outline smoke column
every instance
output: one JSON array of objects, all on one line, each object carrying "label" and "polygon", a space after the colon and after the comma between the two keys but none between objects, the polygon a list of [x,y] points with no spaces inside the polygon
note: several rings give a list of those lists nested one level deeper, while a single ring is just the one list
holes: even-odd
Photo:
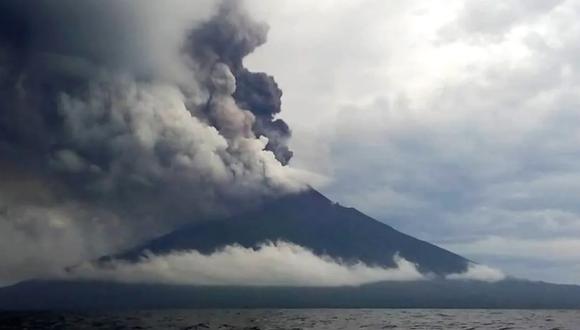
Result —
[{"label": "smoke column", "polygon": [[123,246],[195,219],[226,214],[240,207],[302,188],[292,178],[286,165],[293,156],[287,145],[290,134],[289,126],[275,116],[280,112],[282,93],[273,78],[263,73],[254,73],[244,67],[242,59],[266,41],[267,25],[253,21],[239,1],[142,0],[138,1],[95,0],[0,0],[0,220],[0,263],[6,266],[0,272],[0,282],[33,275]]}]

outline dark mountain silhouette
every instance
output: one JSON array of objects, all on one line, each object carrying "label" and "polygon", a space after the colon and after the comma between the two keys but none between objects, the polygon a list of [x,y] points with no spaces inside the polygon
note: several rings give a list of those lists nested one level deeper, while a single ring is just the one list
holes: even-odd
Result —
[{"label": "dark mountain silhouette", "polygon": [[314,288],[270,287],[199,287],[192,286],[65,281],[31,281],[0,289],[0,310],[56,310],[141,309],[184,308],[483,308],[536,309],[573,309],[580,308],[580,286],[552,284],[519,280],[506,280],[495,283],[468,281],[433,280],[413,282],[384,282],[354,287]]},{"label": "dark mountain silhouette", "polygon": [[283,197],[266,204],[259,208],[227,219],[208,221],[179,228],[171,233],[124,253],[114,256],[116,258],[135,259],[146,251],[150,251],[156,254],[163,254],[176,250],[197,250],[203,253],[210,253],[221,247],[235,243],[247,247],[253,247],[265,241],[281,240],[294,243],[310,249],[318,255],[323,254],[349,262],[362,261],[368,264],[389,267],[395,266],[393,258],[396,252],[402,257],[418,265],[421,272],[442,275],[466,271],[469,261],[460,256],[428,243],[402,233],[385,224],[367,216],[353,208],[344,207],[332,202],[317,191],[311,189],[304,192]]}]

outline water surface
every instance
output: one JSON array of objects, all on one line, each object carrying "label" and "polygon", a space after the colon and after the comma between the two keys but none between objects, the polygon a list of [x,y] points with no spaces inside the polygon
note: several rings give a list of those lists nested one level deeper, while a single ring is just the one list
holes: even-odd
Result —
[{"label": "water surface", "polygon": [[284,310],[163,310],[108,312],[0,312],[0,329],[205,329],[245,329],[249,330],[274,329],[284,330],[315,329],[372,329],[499,329],[503,330],[520,329],[580,329],[580,311],[570,310],[425,310],[337,309],[294,309]]}]

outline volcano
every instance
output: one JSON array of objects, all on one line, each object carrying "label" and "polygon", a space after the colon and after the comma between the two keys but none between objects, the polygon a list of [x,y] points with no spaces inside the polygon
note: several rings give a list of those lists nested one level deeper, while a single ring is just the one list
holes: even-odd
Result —
[{"label": "volcano", "polygon": [[31,280],[0,289],[0,310],[36,310],[176,308],[441,308],[580,308],[580,286],[554,284],[510,278],[495,282],[446,279],[445,275],[465,272],[472,261],[444,249],[405,234],[354,209],[334,203],[315,190],[309,190],[275,199],[256,208],[228,218],[211,220],[189,224],[125,252],[100,258],[97,263],[106,263],[112,260],[137,261],[144,255],[152,253],[162,255],[174,252],[196,250],[204,254],[210,254],[226,246],[234,244],[249,248],[255,248],[265,241],[287,241],[306,248],[318,255],[326,255],[346,263],[361,261],[369,265],[395,268],[397,255],[415,264],[421,273],[430,274],[429,279],[400,282],[390,281],[371,283],[359,286],[317,287],[264,286],[196,286],[192,285],[123,283],[91,280]]},{"label": "volcano", "polygon": [[[124,253],[112,257],[116,259],[136,260],[145,253],[162,254],[184,250],[196,250],[207,255],[226,246],[234,244],[249,248],[256,248],[259,244],[269,241],[285,241],[304,247],[319,255],[325,255],[350,263],[361,261],[368,265],[384,267],[395,267],[394,255],[397,255],[417,265],[420,272],[434,274],[442,276],[453,273],[461,273],[467,270],[468,260],[458,255],[400,232],[391,227],[368,216],[353,208],[345,207],[333,202],[314,189],[309,189],[303,192],[284,196],[265,204],[258,208],[229,218],[212,220],[185,226]],[[112,258],[104,257],[102,262]]]}]

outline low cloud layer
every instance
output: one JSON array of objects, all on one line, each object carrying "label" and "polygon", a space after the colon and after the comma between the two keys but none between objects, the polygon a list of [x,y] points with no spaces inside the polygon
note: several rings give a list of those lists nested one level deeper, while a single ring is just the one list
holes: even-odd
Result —
[{"label": "low cloud layer", "polygon": [[382,281],[409,281],[426,279],[413,264],[396,256],[397,268],[385,268],[369,266],[363,263],[346,264],[326,256],[318,256],[309,250],[295,244],[284,242],[276,243],[264,243],[255,249],[232,245],[208,255],[201,254],[196,251],[175,252],[167,255],[149,255],[134,263],[118,260],[102,265],[87,263],[72,269],[67,277],[86,279],[108,280],[132,283],[154,283],[200,285],[267,286],[349,286]]},{"label": "low cloud layer", "polygon": [[455,280],[469,280],[489,282],[495,282],[503,280],[507,277],[505,274],[499,270],[490,267],[485,265],[475,264],[471,263],[468,267],[467,271],[463,273],[446,275],[446,279]]},{"label": "low cloud layer", "polygon": [[[255,249],[232,245],[208,255],[202,254],[196,251],[183,251],[162,255],[146,255],[137,262],[115,260],[104,263],[85,263],[72,269],[62,276],[68,278],[115,281],[127,283],[153,283],[195,285],[269,286],[314,286],[319,287],[354,286],[383,281],[415,281],[432,279],[433,275],[420,273],[414,264],[398,256],[394,256],[396,267],[388,268],[367,265],[361,262],[347,263],[325,256],[320,256],[301,246],[286,242],[263,243]],[[472,264],[466,273],[449,275],[446,279],[457,280],[470,280],[494,282],[506,278],[501,272],[485,266]]]}]

